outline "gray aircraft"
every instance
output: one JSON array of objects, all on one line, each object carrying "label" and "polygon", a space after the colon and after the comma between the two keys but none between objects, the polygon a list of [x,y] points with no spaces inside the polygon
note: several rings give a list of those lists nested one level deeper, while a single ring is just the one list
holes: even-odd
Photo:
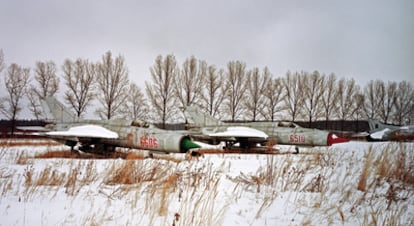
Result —
[{"label": "gray aircraft", "polygon": [[75,151],[79,150],[84,152],[106,154],[113,152],[116,147],[121,147],[135,149],[141,149],[148,150],[152,152],[171,153],[189,153],[196,155],[196,149],[201,147],[193,142],[189,136],[183,132],[170,131],[160,129],[143,121],[137,120],[130,122],[123,120],[80,120],[73,114],[61,103],[52,97],[48,97],[43,102],[43,108],[48,119],[51,119],[46,126],[47,131],[42,134],[68,146]]},{"label": "gray aircraft", "polygon": [[297,153],[299,152],[299,147],[330,146],[337,143],[348,142],[348,140],[328,131],[300,127],[300,126],[292,122],[278,121],[280,122],[242,122],[228,123],[220,121],[202,112],[196,107],[190,106],[186,108],[185,114],[192,128],[189,130],[198,131],[200,135],[192,135],[194,139],[214,144],[224,141],[226,144],[226,148],[232,148],[236,143],[241,148],[248,148],[257,147],[258,143],[264,146],[276,144],[285,145],[294,145]]},{"label": "gray aircraft", "polygon": [[368,122],[370,129],[369,133],[368,140],[373,141],[414,141],[414,125],[401,126],[393,125],[382,123],[377,120],[370,118],[369,117]]}]

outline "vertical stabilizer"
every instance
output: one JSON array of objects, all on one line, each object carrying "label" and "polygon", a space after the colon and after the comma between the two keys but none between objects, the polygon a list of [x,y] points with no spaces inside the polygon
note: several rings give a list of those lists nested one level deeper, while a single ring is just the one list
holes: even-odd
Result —
[{"label": "vertical stabilizer", "polygon": [[385,129],[397,129],[400,127],[398,126],[385,124],[380,122],[379,121],[369,117],[368,122],[370,128],[370,132],[373,132]]},{"label": "vertical stabilizer", "polygon": [[221,125],[221,121],[203,112],[198,108],[194,106],[188,106],[185,111],[185,115],[189,123],[193,124],[197,126],[203,127],[204,126],[214,126]]},{"label": "vertical stabilizer", "polygon": [[45,99],[41,101],[46,120],[49,120],[57,122],[71,122],[76,120],[76,116],[54,97],[46,97]]}]

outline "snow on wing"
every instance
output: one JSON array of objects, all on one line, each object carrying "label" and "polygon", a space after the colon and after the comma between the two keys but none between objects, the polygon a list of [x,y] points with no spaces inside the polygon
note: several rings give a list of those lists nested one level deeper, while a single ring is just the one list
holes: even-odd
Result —
[{"label": "snow on wing", "polygon": [[371,134],[370,137],[376,139],[382,139],[386,133],[387,133],[392,130],[389,129],[387,128],[384,129]]},{"label": "snow on wing", "polygon": [[71,127],[69,130],[65,131],[57,131],[47,132],[46,134],[50,136],[59,136],[74,137],[78,137],[99,138],[116,139],[119,137],[118,134],[103,127],[95,125],[82,125],[84,126],[79,126]]},{"label": "snow on wing", "polygon": [[228,127],[226,131],[222,132],[215,133],[209,134],[209,136],[216,137],[245,137],[258,138],[262,138],[267,139],[268,137],[269,136],[265,133],[259,130],[247,127]]}]

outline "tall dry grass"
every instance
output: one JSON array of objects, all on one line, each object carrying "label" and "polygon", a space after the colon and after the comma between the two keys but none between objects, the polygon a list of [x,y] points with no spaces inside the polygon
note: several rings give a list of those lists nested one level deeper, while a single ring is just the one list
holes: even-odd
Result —
[{"label": "tall dry grass", "polygon": [[[237,205],[239,200],[255,196],[256,205],[252,208],[254,218],[247,223],[253,223],[267,213],[279,198],[288,196],[289,203],[283,204],[290,208],[294,207],[298,214],[306,214],[306,217],[296,219],[295,223],[306,225],[314,225],[320,222],[328,224],[348,224],[357,218],[359,225],[399,225],[405,223],[403,216],[407,215],[406,199],[413,195],[412,182],[414,160],[412,150],[398,144],[391,144],[382,149],[368,148],[363,158],[352,156],[344,159],[333,151],[300,155],[267,155],[263,164],[254,172],[243,171],[233,176],[229,176],[230,162],[223,161],[222,165],[213,165],[209,159],[197,161],[170,161],[166,159],[144,159],[137,155],[131,155],[122,159],[108,159],[100,160],[83,158],[51,159],[42,160],[29,158],[27,152],[12,156],[14,163],[19,163],[17,167],[24,167],[24,173],[13,178],[14,171],[0,166],[0,179],[8,182],[0,183],[0,193],[5,194],[13,189],[14,182],[19,178],[25,189],[25,200],[43,196],[53,198],[57,191],[63,188],[70,201],[85,198],[82,189],[89,189],[87,194],[93,196],[103,196],[107,198],[106,204],[99,208],[106,216],[98,213],[96,204],[90,206],[91,213],[79,222],[86,225],[101,225],[115,219],[110,207],[115,203],[122,203],[122,206],[140,214],[138,225],[212,225],[221,225],[230,206]],[[231,184],[226,191],[221,190],[223,181]],[[237,161],[240,157],[232,156],[232,162]],[[47,160],[48,165],[36,164]],[[69,170],[58,170],[63,167]]]},{"label": "tall dry grass", "polygon": [[397,180],[404,183],[408,185],[414,186],[414,152],[407,147],[409,146],[405,143],[389,143],[385,148],[382,156],[379,156],[375,164],[379,166],[376,171],[377,175],[383,178]]},{"label": "tall dry grass", "polygon": [[365,156],[365,159],[362,171],[359,180],[357,188],[360,191],[366,191],[367,187],[367,180],[371,171],[372,171],[371,164],[372,166],[373,153],[372,146],[370,146],[368,152]]}]

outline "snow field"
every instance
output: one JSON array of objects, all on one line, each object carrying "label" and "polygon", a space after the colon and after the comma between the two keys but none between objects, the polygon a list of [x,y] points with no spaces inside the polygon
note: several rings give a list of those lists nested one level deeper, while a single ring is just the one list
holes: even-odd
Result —
[{"label": "snow field", "polygon": [[122,159],[81,159],[59,158],[44,159],[35,157],[48,151],[67,150],[64,146],[24,146],[0,147],[0,209],[1,225],[265,225],[390,225],[414,225],[414,143],[380,143],[350,142],[326,148],[301,149],[301,154],[296,155],[288,152],[277,155],[256,155],[248,154],[206,155],[198,160],[185,161],[182,154],[171,155],[176,161],[160,159],[128,160]]}]

